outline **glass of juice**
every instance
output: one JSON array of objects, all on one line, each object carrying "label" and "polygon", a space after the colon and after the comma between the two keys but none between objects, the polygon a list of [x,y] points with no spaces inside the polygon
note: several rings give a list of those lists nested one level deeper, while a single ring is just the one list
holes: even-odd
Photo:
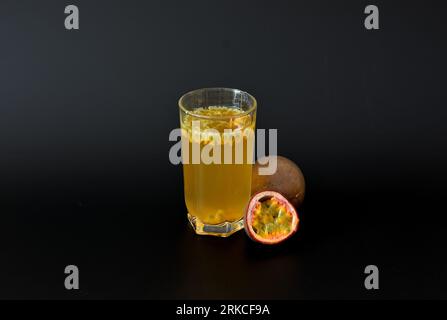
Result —
[{"label": "glass of juice", "polygon": [[252,166],[254,158],[254,135],[257,103],[254,97],[241,90],[225,88],[206,88],[192,91],[182,96],[179,101],[181,127],[182,131],[182,156],[185,200],[188,213],[188,219],[197,234],[221,236],[226,237],[243,228],[243,215],[251,195],[251,182]]}]

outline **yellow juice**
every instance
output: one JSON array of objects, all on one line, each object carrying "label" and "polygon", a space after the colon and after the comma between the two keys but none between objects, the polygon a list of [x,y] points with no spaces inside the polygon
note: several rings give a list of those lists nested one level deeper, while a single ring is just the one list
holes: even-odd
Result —
[{"label": "yellow juice", "polygon": [[[203,224],[215,225],[227,222],[235,222],[242,218],[250,197],[251,190],[252,156],[250,136],[243,133],[254,129],[255,121],[251,115],[244,115],[241,109],[228,107],[209,107],[194,110],[193,114],[184,116],[181,122],[183,132],[184,146],[188,146],[189,154],[183,158],[184,186],[185,200],[189,215]],[[193,164],[192,154],[194,140],[201,150],[210,143],[215,143],[215,149],[209,154],[221,159],[220,163],[204,164],[202,157],[199,164]],[[199,121],[201,132],[211,129],[220,137],[203,135],[194,137],[192,126],[192,121]],[[239,140],[232,135],[226,135],[230,128],[234,134],[238,134]],[[238,158],[237,154],[242,151],[242,156]],[[185,159],[189,159],[189,163],[185,163]],[[220,155],[216,152],[218,148]],[[200,118],[204,116],[210,118]]]}]

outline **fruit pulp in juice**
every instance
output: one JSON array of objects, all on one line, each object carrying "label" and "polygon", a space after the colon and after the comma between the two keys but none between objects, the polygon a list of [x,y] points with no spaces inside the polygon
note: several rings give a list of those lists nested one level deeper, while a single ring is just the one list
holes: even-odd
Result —
[{"label": "fruit pulp in juice", "polygon": [[[251,189],[251,183],[252,165],[249,160],[250,155],[248,136],[244,134],[239,141],[242,145],[237,144],[236,139],[232,139],[229,146],[224,144],[230,143],[222,135],[225,129],[230,129],[241,134],[246,128],[254,130],[254,121],[251,115],[243,115],[238,118],[238,114],[243,113],[241,109],[230,107],[209,107],[195,110],[192,115],[186,115],[182,121],[182,129],[185,129],[182,139],[187,139],[189,152],[189,164],[183,163],[185,200],[189,214],[205,224],[215,225],[227,222],[233,222],[241,219],[250,197]],[[199,164],[192,164],[193,141],[192,132],[192,121],[200,121],[200,129],[202,133],[207,129],[213,129],[220,134],[220,144],[216,147],[220,148],[220,163],[204,164],[202,157]],[[203,133],[200,137],[200,151],[211,141]],[[231,163],[225,163],[225,152],[231,148]],[[242,150],[242,163],[236,163],[236,154]],[[202,115],[213,117],[213,119],[197,118],[193,115]],[[220,120],[221,115],[225,118]]]}]

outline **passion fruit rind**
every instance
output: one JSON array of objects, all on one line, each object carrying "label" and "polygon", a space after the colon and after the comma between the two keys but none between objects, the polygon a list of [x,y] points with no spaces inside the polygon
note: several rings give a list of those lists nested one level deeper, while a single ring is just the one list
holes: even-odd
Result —
[{"label": "passion fruit rind", "polygon": [[275,244],[285,240],[295,233],[298,227],[299,219],[296,211],[286,198],[277,192],[269,191],[263,191],[254,195],[248,206],[244,221],[245,229],[250,238],[255,241],[267,244]]},{"label": "passion fruit rind", "polygon": [[[259,159],[253,167],[252,178],[252,193],[253,195],[262,191],[274,191],[279,193],[285,197],[295,208],[299,208],[304,201],[305,191],[305,180],[301,169],[291,160],[281,156],[274,156],[272,155]],[[275,173],[271,175],[260,175],[258,171],[272,161],[276,161],[277,167]]]}]

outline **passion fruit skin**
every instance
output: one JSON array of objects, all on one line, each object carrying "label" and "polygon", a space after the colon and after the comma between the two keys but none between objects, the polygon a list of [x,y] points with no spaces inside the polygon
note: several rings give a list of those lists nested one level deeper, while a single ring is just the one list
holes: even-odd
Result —
[{"label": "passion fruit skin", "polygon": [[[257,161],[252,170],[252,196],[263,191],[274,191],[279,193],[285,197],[295,208],[299,208],[303,202],[305,195],[305,180],[301,170],[293,161],[281,156],[268,156]],[[270,161],[272,157],[276,157],[277,163],[277,171],[272,175],[259,175],[259,168],[267,166],[259,163],[267,163],[264,161]]]},{"label": "passion fruit skin", "polygon": [[[278,244],[288,239],[297,232],[299,224],[299,219],[298,214],[296,210],[293,206],[285,197],[278,193],[273,191],[263,191],[254,195],[251,199],[247,207],[244,217],[244,229],[250,239],[256,242],[268,245],[273,245]],[[258,236],[252,227],[253,213],[257,203],[261,200],[266,197],[273,198],[286,207],[288,212],[292,215],[291,229],[289,233],[283,237],[271,239]]]}]

